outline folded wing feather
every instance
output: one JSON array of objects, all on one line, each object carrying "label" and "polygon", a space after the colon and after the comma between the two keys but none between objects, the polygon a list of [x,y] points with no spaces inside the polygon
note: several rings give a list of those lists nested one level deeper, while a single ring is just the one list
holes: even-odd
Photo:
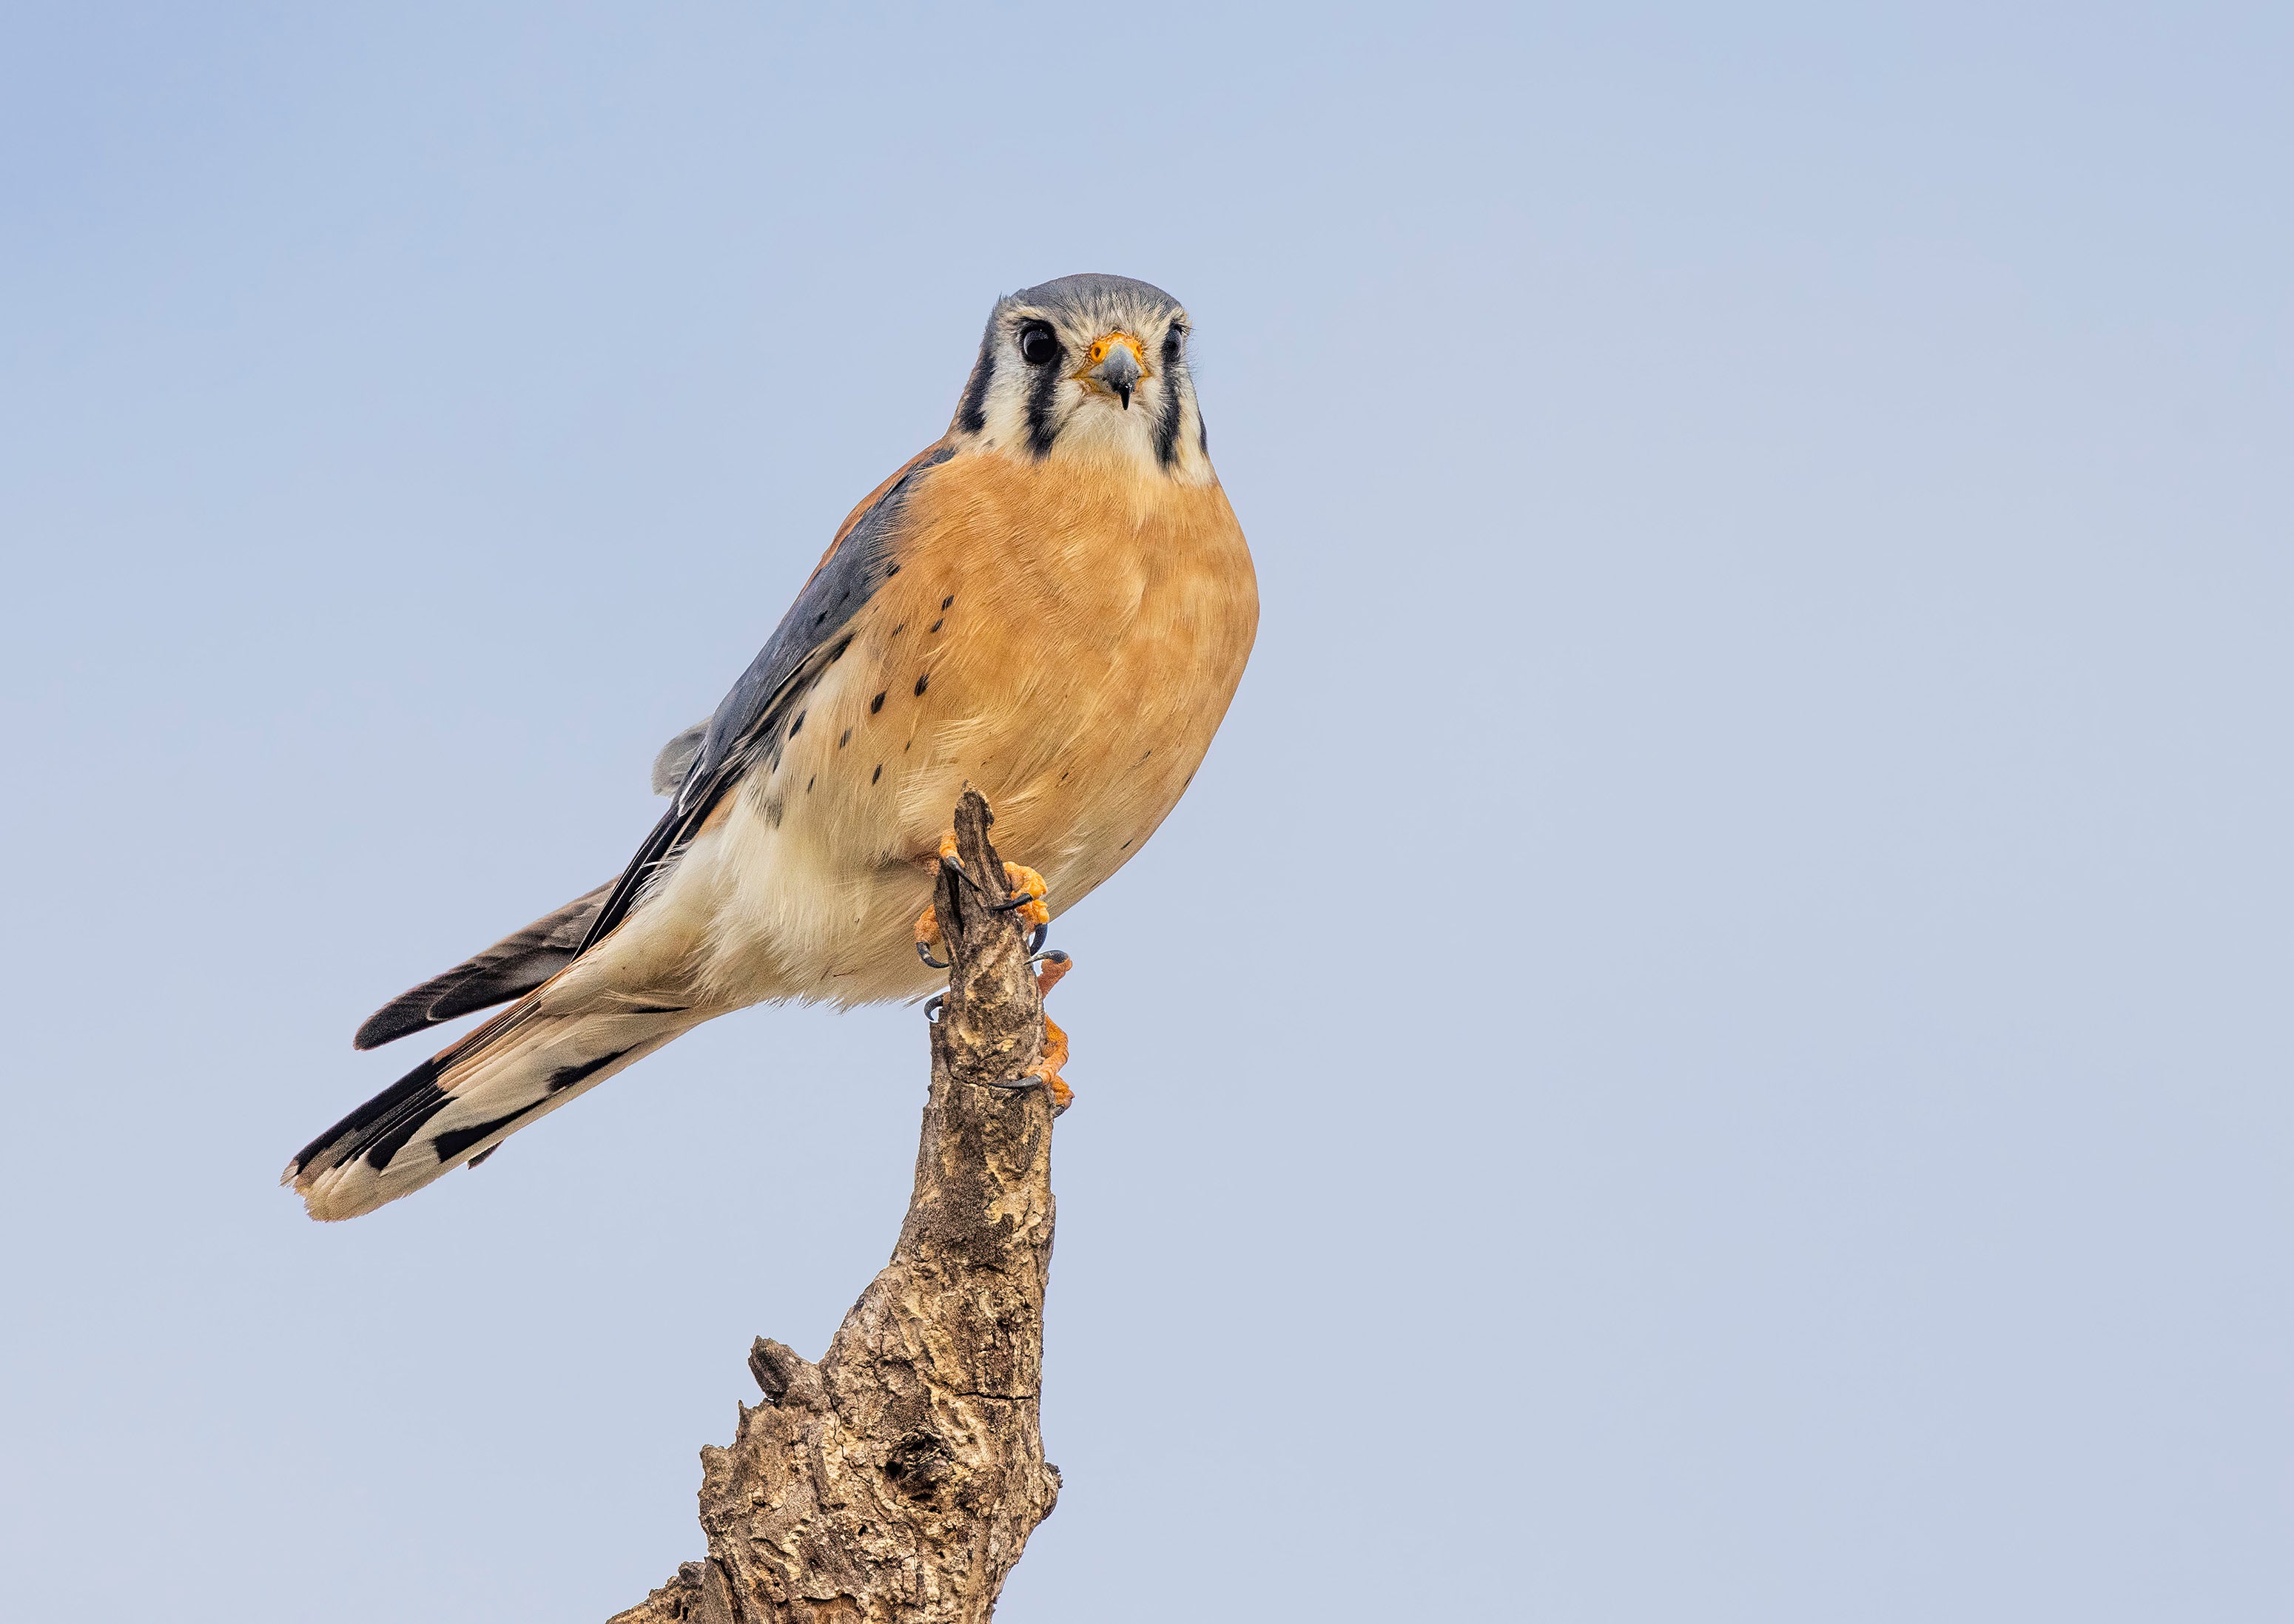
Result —
[{"label": "folded wing feather", "polygon": [[515,998],[542,984],[570,962],[614,882],[609,881],[508,936],[447,971],[405,992],[370,1016],[356,1031],[354,1045],[362,1052]]}]

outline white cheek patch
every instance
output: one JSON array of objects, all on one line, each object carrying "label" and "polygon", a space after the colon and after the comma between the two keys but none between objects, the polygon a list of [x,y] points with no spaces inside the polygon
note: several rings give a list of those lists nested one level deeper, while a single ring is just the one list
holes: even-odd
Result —
[{"label": "white cheek patch", "polygon": [[1052,454],[1070,453],[1102,456],[1113,452],[1151,467],[1156,463],[1153,421],[1135,400],[1132,410],[1123,410],[1114,400],[1086,396],[1062,423]]},{"label": "white cheek patch", "polygon": [[[1078,456],[1097,462],[1116,459],[1143,474],[1155,474],[1190,486],[1212,483],[1213,475],[1196,437],[1197,415],[1182,398],[1182,427],[1176,441],[1175,463],[1165,466],[1156,448],[1165,390],[1177,386],[1161,374],[1150,374],[1126,409],[1119,400],[1062,377],[1053,387],[1051,418],[1054,429],[1049,457]],[[1013,354],[1002,355],[981,406],[985,424],[978,438],[979,448],[1017,455],[1034,455],[1029,402],[1036,374]]]}]

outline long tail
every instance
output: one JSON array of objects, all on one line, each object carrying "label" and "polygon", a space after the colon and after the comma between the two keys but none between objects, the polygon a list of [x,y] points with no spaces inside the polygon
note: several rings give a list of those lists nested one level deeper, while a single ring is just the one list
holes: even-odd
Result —
[{"label": "long tail", "polygon": [[419,1189],[455,1167],[484,1158],[510,1133],[551,1112],[690,1028],[696,1019],[687,1011],[645,1008],[584,1013],[549,1013],[533,994],[412,1071],[312,1141],[290,1161],[281,1181],[299,1192],[314,1220],[354,1218]]}]

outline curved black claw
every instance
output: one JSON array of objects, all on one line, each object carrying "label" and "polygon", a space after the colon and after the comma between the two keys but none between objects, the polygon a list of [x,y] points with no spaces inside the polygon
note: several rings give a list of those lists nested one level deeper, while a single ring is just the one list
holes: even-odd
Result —
[{"label": "curved black claw", "polygon": [[944,854],[940,859],[941,865],[966,883],[971,885],[976,889],[984,889],[980,881],[976,881],[964,866],[960,858]]},{"label": "curved black claw", "polygon": [[[1015,1078],[988,1083],[981,1085],[1004,1092],[1031,1092],[1048,1087],[1047,1079],[1040,1075],[1024,1074]],[[1061,1104],[1054,1096],[1052,1114],[1055,1119],[1073,1104],[1071,1095],[1067,1104]]]},{"label": "curved black claw", "polygon": [[950,968],[950,962],[940,961],[932,957],[927,944],[920,940],[914,944],[919,958],[925,966],[935,969]]},{"label": "curved black claw", "polygon": [[999,903],[991,905],[991,912],[1000,913],[1010,912],[1023,906],[1032,901],[1040,900],[1023,890]]},{"label": "curved black claw", "polygon": [[1048,923],[1037,925],[1032,931],[1026,950],[1031,960],[1042,951],[1048,934]]},{"label": "curved black claw", "polygon": [[923,1007],[923,1012],[928,1023],[937,1024],[940,1012],[944,1008],[946,994],[938,994],[930,998]]}]

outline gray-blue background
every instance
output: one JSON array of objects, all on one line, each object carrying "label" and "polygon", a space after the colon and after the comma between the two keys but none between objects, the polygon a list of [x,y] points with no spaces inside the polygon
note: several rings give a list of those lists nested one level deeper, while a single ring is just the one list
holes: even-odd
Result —
[{"label": "gray-blue background", "polygon": [[[349,1031],[382,998],[614,871],[652,819],[647,762],[751,657],[849,505],[944,426],[995,295],[1086,268],[1152,279],[1192,308],[1213,451],[1257,553],[1266,608],[1256,662],[1205,771],[1156,844],[1062,928],[1079,1108],[1062,1124],[1045,1432],[1068,1490],[1008,1588],[1005,1619],[2256,1620],[2294,1607],[2294,1087],[2290,1087],[2294,266],[2289,13],[2197,6],[1025,11],[765,15],[752,7],[13,4],[0,23],[0,527],[4,568],[6,1125],[0,1169],[0,1612],[106,1620],[602,1618],[697,1554],[696,1449],[728,1438],[752,1333],[816,1353],[892,1241],[911,1165],[925,1044],[915,1011],[752,1012],[719,1023],[419,1198],[346,1227],[313,1227],[272,1181],[293,1148],[417,1057],[351,1054]],[[1141,1027],[1127,1012],[1176,962],[1206,997],[1199,1025]]]}]

